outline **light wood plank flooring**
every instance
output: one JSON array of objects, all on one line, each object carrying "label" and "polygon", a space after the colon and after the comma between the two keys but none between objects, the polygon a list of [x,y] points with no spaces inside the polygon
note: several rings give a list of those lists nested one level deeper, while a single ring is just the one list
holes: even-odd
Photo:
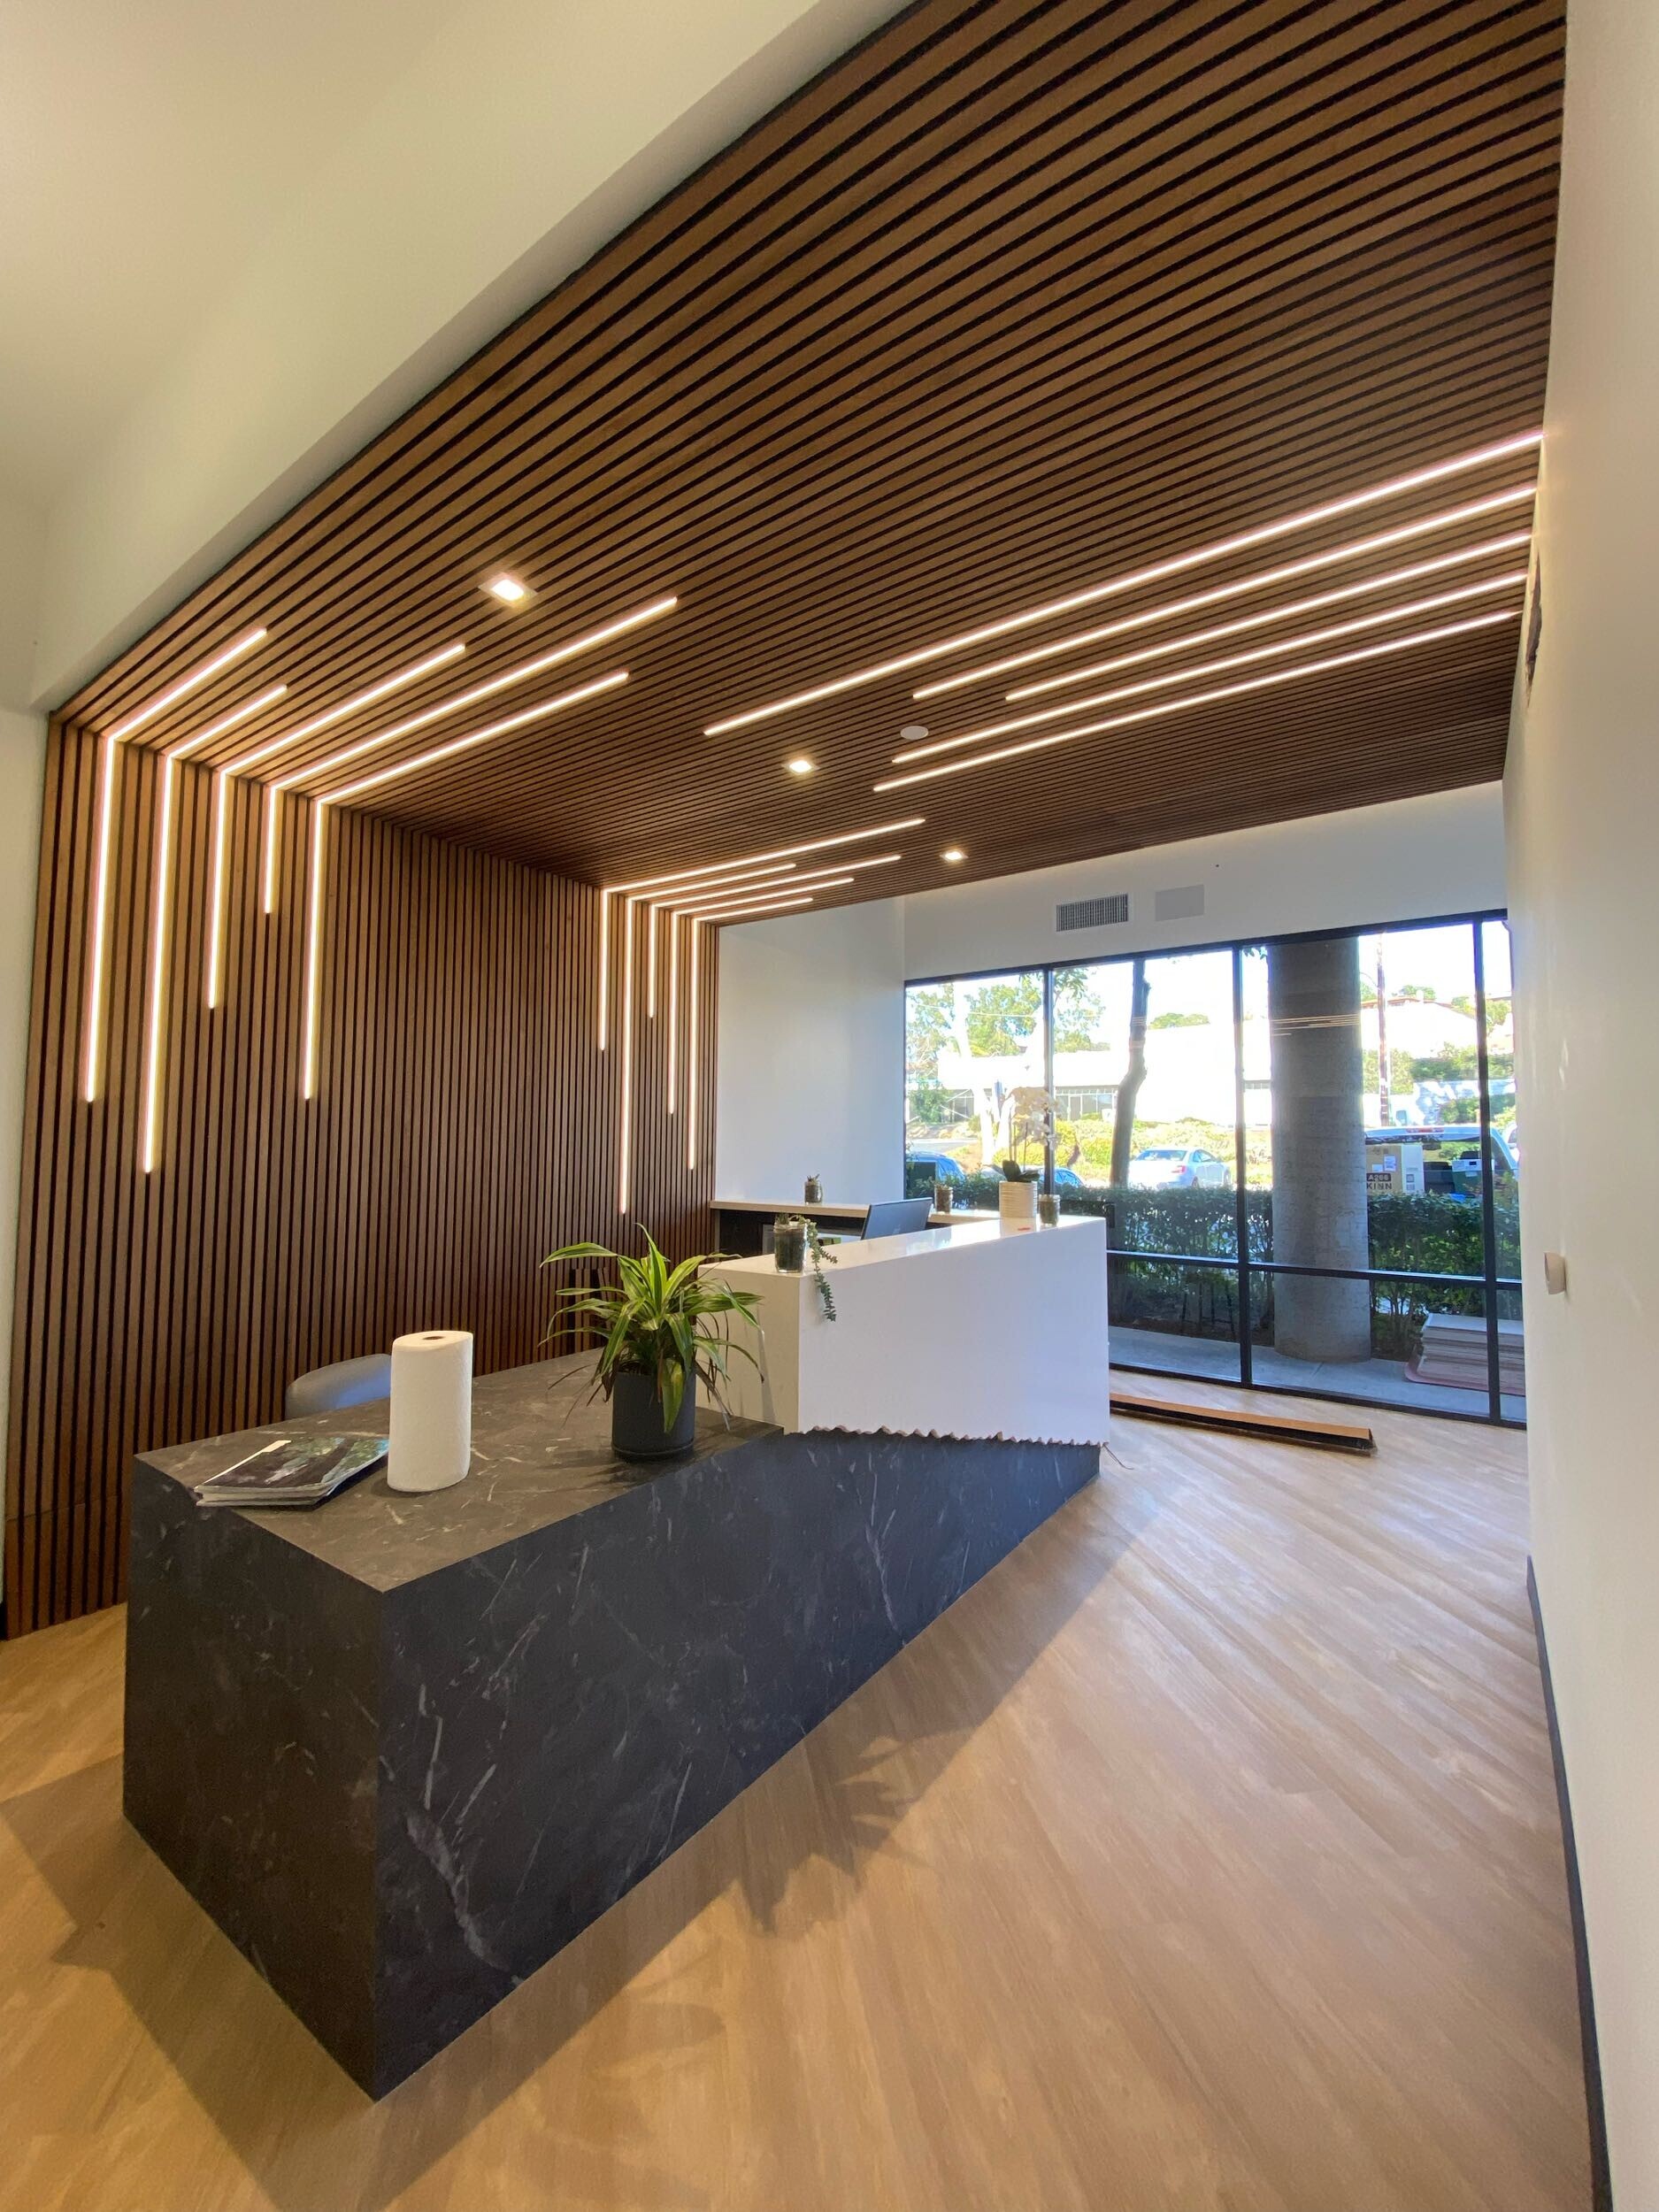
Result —
[{"label": "light wood plank flooring", "polygon": [[1379,1413],[1375,1462],[1120,1422],[1102,1478],[611,1915],[419,2076],[373,2108],[339,2073],[119,1817],[121,1616],[111,1613],[0,1647],[0,2200],[19,2212],[525,2212],[551,2207],[771,2212],[1578,2212],[1588,2204],[1586,2130],[1562,1857],[1525,1586],[1524,1443],[1515,1434]]}]

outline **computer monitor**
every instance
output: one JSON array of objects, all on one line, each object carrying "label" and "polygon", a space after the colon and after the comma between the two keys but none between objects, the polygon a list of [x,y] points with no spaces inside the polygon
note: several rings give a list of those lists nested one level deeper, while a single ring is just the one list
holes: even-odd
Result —
[{"label": "computer monitor", "polygon": [[912,1234],[927,1228],[932,1207],[931,1199],[922,1197],[872,1204],[869,1207],[862,1233],[863,1240],[884,1237]]}]

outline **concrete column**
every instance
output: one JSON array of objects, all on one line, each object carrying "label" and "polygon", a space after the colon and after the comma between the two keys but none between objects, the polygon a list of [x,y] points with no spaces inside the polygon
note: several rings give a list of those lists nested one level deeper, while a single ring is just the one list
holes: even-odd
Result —
[{"label": "concrete column", "polygon": [[[1307,1266],[1366,1267],[1369,1263],[1357,940],[1348,937],[1287,942],[1269,947],[1269,1003],[1271,1047],[1273,1164],[1273,1258]],[[1362,1360],[1371,1356],[1370,1286],[1365,1283],[1280,1276],[1274,1279],[1275,1347],[1288,1357],[1313,1362]]]}]

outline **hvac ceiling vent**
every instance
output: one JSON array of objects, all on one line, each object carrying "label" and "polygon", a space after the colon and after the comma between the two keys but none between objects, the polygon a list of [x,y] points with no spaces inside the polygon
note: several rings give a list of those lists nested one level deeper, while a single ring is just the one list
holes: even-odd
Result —
[{"label": "hvac ceiling vent", "polygon": [[1130,901],[1128,893],[1119,893],[1090,899],[1057,903],[1056,910],[1056,927],[1058,932],[1093,929],[1126,922],[1129,918]]}]

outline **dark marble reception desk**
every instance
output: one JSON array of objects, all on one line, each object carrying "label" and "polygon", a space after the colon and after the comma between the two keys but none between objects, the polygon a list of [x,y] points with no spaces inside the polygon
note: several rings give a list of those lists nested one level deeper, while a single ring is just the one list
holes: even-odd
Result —
[{"label": "dark marble reception desk", "polygon": [[[607,1407],[581,1405],[587,1359],[527,1367],[476,1385],[472,1473],[438,1494],[397,1495],[377,1475],[313,1512],[201,1511],[189,1486],[242,1455],[248,1434],[141,1456],[133,1487],[125,1809],[136,1828],[353,2078],[379,2096],[433,2056],[617,1900],[828,1713],[1097,1471],[1090,1448],[780,1431],[701,1415],[693,1453],[644,1475],[610,1455]],[[384,1432],[384,1406],[280,1425],[289,1432]]]}]

